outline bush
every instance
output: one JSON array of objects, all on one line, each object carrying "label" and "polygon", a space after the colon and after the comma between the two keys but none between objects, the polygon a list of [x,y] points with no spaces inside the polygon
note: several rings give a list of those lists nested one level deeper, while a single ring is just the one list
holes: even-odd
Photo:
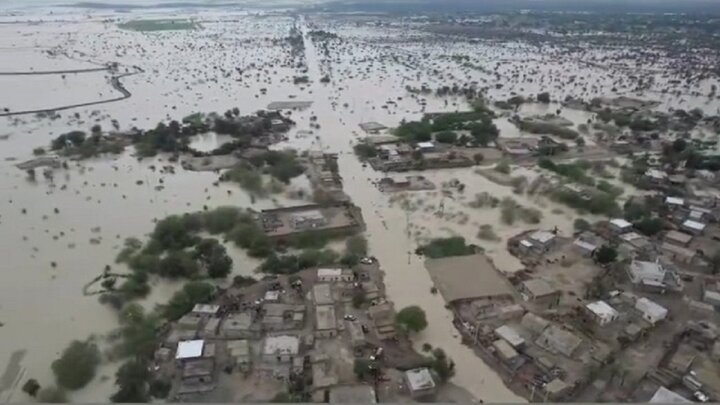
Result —
[{"label": "bush", "polygon": [[537,101],[541,103],[547,104],[550,103],[550,94],[547,92],[542,92],[537,95]]},{"label": "bush", "polygon": [[494,170],[501,173],[505,174],[509,174],[511,169],[510,170],[510,165],[508,161],[504,160],[501,161],[495,165]]},{"label": "bush", "polygon": [[206,270],[209,277],[214,278],[224,278],[231,272],[233,261],[228,255],[225,247],[216,240],[214,239],[203,239],[195,248],[193,256],[195,259],[200,261]]},{"label": "bush", "polygon": [[411,121],[402,123],[394,132],[396,136],[403,138],[409,141],[420,142],[432,140],[432,134],[433,128],[430,124],[426,122]]},{"label": "bush", "polygon": [[187,214],[182,216],[174,215],[164,218],[157,223],[151,237],[163,249],[168,250],[183,249],[192,245],[198,240],[192,234],[198,231],[202,228],[202,223],[197,216]]},{"label": "bush", "polygon": [[435,372],[438,376],[442,382],[447,382],[455,373],[453,360],[449,359],[443,350],[439,348],[433,349],[433,359],[431,363],[431,367]]},{"label": "bush", "polygon": [[160,321],[155,313],[147,314],[141,305],[134,303],[130,303],[120,312],[120,327],[119,331],[122,339],[114,351],[118,356],[124,357],[133,356],[143,358],[148,358],[152,357],[157,347],[158,341],[157,329],[160,325]]},{"label": "bush", "polygon": [[33,149],[33,154],[37,156],[40,156],[45,154],[46,153],[45,149],[41,147],[38,147]]},{"label": "bush", "polygon": [[466,240],[462,237],[450,237],[448,238],[437,238],[432,240],[427,244],[418,248],[417,252],[431,258],[438,258],[456,256],[470,255],[475,253],[475,247],[466,245]]},{"label": "bush", "polygon": [[404,308],[397,313],[396,318],[396,322],[400,328],[408,332],[419,332],[427,327],[427,322],[425,313],[419,306],[410,306]]},{"label": "bush", "polygon": [[58,385],[64,388],[72,390],[76,390],[81,388],[88,384],[93,378],[101,359],[99,350],[97,346],[90,342],[76,341],[72,342],[63,352],[60,358],[54,361],[51,366],[52,370],[55,375]]}]

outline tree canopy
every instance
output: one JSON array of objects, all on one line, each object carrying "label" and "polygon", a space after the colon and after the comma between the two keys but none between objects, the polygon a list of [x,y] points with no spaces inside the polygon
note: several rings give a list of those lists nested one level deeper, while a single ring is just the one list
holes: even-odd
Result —
[{"label": "tree canopy", "polygon": [[56,378],[57,382],[61,387],[72,390],[76,390],[85,386],[94,378],[97,367],[99,365],[101,358],[99,349],[95,344],[88,341],[79,341],[75,340],[64,350],[60,358],[56,360],[52,363],[51,368]]},{"label": "tree canopy", "polygon": [[425,312],[418,306],[409,306],[398,312],[396,316],[396,321],[399,326],[405,330],[411,332],[417,332],[421,331],[427,327],[427,322]]}]

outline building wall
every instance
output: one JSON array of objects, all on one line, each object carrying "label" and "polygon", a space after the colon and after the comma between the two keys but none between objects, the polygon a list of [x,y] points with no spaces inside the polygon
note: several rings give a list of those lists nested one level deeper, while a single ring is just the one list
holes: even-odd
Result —
[{"label": "building wall", "polygon": [[337,330],[335,329],[329,329],[325,330],[316,330],[314,334],[316,338],[320,339],[331,338],[336,336],[337,334]]}]

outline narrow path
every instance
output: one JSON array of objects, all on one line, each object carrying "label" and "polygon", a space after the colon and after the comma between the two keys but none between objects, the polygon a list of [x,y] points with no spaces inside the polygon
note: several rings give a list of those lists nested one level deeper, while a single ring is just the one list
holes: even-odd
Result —
[{"label": "narrow path", "polygon": [[86,73],[93,72],[106,71],[110,69],[107,67],[100,67],[98,68],[75,69],[69,70],[45,71],[26,71],[4,72],[0,72],[0,76],[12,76],[16,75],[20,76],[25,75],[48,75],[65,74]]},{"label": "narrow path", "polygon": [[[307,66],[314,100],[313,110],[317,115],[322,128],[318,133],[323,146],[333,152],[338,152],[340,172],[344,180],[344,189],[362,210],[367,227],[366,233],[371,253],[378,258],[385,273],[385,282],[388,298],[393,301],[397,309],[411,305],[418,305],[425,311],[429,326],[413,339],[417,350],[424,341],[444,350],[455,362],[456,374],[451,381],[470,392],[475,398],[495,402],[527,402],[507,388],[498,374],[473,353],[472,349],[462,344],[460,335],[452,323],[453,316],[445,307],[445,303],[441,296],[429,293],[433,284],[421,258],[413,254],[415,242],[407,231],[407,224],[412,222],[411,215],[400,208],[387,206],[382,203],[386,198],[368,179],[368,169],[364,169],[353,153],[350,143],[350,128],[358,125],[360,121],[356,115],[345,115],[341,118],[339,112],[333,110],[331,103],[333,88],[331,84],[325,85],[319,82],[320,76],[318,57],[314,45],[307,35],[308,28],[301,16],[299,24],[304,35]],[[341,122],[342,118],[353,120],[345,125]]]},{"label": "narrow path", "polygon": [[39,109],[34,110],[14,111],[0,112],[0,117],[5,117],[22,115],[44,113],[50,113],[77,108],[110,103],[124,100],[131,97],[132,93],[125,88],[120,79],[129,76],[144,72],[142,69],[135,72],[122,74],[114,77],[111,80],[111,84],[113,88],[121,93],[123,95],[112,99],[68,105],[51,108]]}]

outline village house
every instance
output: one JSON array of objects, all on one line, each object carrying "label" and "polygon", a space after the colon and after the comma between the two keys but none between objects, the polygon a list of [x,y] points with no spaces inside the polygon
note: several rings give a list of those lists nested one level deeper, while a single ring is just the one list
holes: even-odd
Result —
[{"label": "village house", "polygon": [[663,242],[660,247],[661,252],[675,262],[686,264],[692,263],[696,256],[697,256],[697,252],[687,248],[674,244],[667,242]]},{"label": "village house", "polygon": [[632,223],[629,222],[624,219],[620,218],[616,218],[609,221],[609,227],[616,235],[620,235],[625,233],[631,231],[633,227]]},{"label": "village house", "polygon": [[258,339],[261,332],[259,326],[255,326],[253,323],[253,316],[248,312],[237,313],[229,314],[222,322],[220,326],[220,335],[225,338],[230,339]]},{"label": "village house", "polygon": [[337,322],[334,305],[319,305],[315,307],[315,337],[319,339],[324,338],[331,338],[337,335]]},{"label": "village house", "polygon": [[296,336],[286,335],[281,335],[279,336],[269,336],[265,338],[262,350],[262,357],[263,361],[269,364],[278,363],[293,363],[294,358],[298,356],[300,345],[299,340]]},{"label": "village house", "polygon": [[687,247],[693,239],[692,235],[674,230],[671,230],[665,234],[664,240],[669,243],[675,244],[675,245],[683,247]]},{"label": "village house", "polygon": [[544,308],[553,308],[560,304],[561,291],[553,287],[546,281],[542,279],[531,279],[525,281],[520,284],[520,290],[524,299]]},{"label": "village house", "polygon": [[495,335],[506,342],[515,349],[519,349],[523,347],[525,343],[525,341],[520,335],[512,326],[506,325],[502,325],[494,330]]},{"label": "village house", "polygon": [[314,284],[312,291],[313,302],[315,306],[324,305],[332,305],[334,302],[331,285],[326,283],[320,284]]},{"label": "village house", "polygon": [[663,171],[655,169],[648,169],[645,173],[645,177],[651,182],[657,184],[662,184],[666,182],[668,178],[668,174]]},{"label": "village house", "polygon": [[236,367],[241,370],[248,370],[251,363],[251,355],[249,343],[247,340],[228,340],[226,344],[227,353],[229,361],[229,366],[234,368]]},{"label": "village house", "polygon": [[676,273],[664,267],[658,262],[652,262],[633,260],[628,269],[628,274],[632,283],[639,287],[654,291],[663,292],[669,290],[682,290],[682,285],[680,280]]},{"label": "village house", "polygon": [[604,326],[618,319],[619,315],[618,311],[604,301],[600,300],[600,301],[593,302],[586,304],[585,308],[590,317],[600,326]]},{"label": "village house", "polygon": [[342,282],[351,282],[354,278],[352,269],[331,268],[319,268],[317,271],[317,279],[319,283]]},{"label": "village house", "polygon": [[582,340],[572,333],[556,325],[550,325],[549,327],[545,328],[535,342],[536,345],[552,353],[560,353],[567,357],[572,357],[573,354],[578,348],[582,342]]},{"label": "village house", "polygon": [[642,315],[643,319],[650,323],[650,324],[655,325],[659,322],[667,318],[668,310],[662,306],[644,297],[642,297],[636,300],[635,307]]},{"label": "village house", "polygon": [[373,404],[377,403],[376,394],[374,388],[369,385],[363,385],[360,384],[356,385],[339,385],[330,388],[329,395],[329,403],[334,404]]},{"label": "village house", "polygon": [[682,198],[669,196],[665,198],[665,203],[668,208],[673,209],[671,210],[683,208],[685,204],[685,200]]},{"label": "village house", "polygon": [[680,228],[685,231],[694,235],[701,235],[707,226],[703,223],[699,222],[688,219],[683,222]]},{"label": "village house", "polygon": [[422,398],[428,398],[433,396],[436,394],[437,388],[436,384],[430,371],[428,368],[419,368],[415,369],[412,369],[405,372],[405,380],[411,397],[415,399]]},{"label": "village house", "polygon": [[557,236],[551,232],[539,230],[527,236],[527,239],[520,240],[520,249],[526,253],[539,254],[543,254],[549,251],[553,246]]}]

